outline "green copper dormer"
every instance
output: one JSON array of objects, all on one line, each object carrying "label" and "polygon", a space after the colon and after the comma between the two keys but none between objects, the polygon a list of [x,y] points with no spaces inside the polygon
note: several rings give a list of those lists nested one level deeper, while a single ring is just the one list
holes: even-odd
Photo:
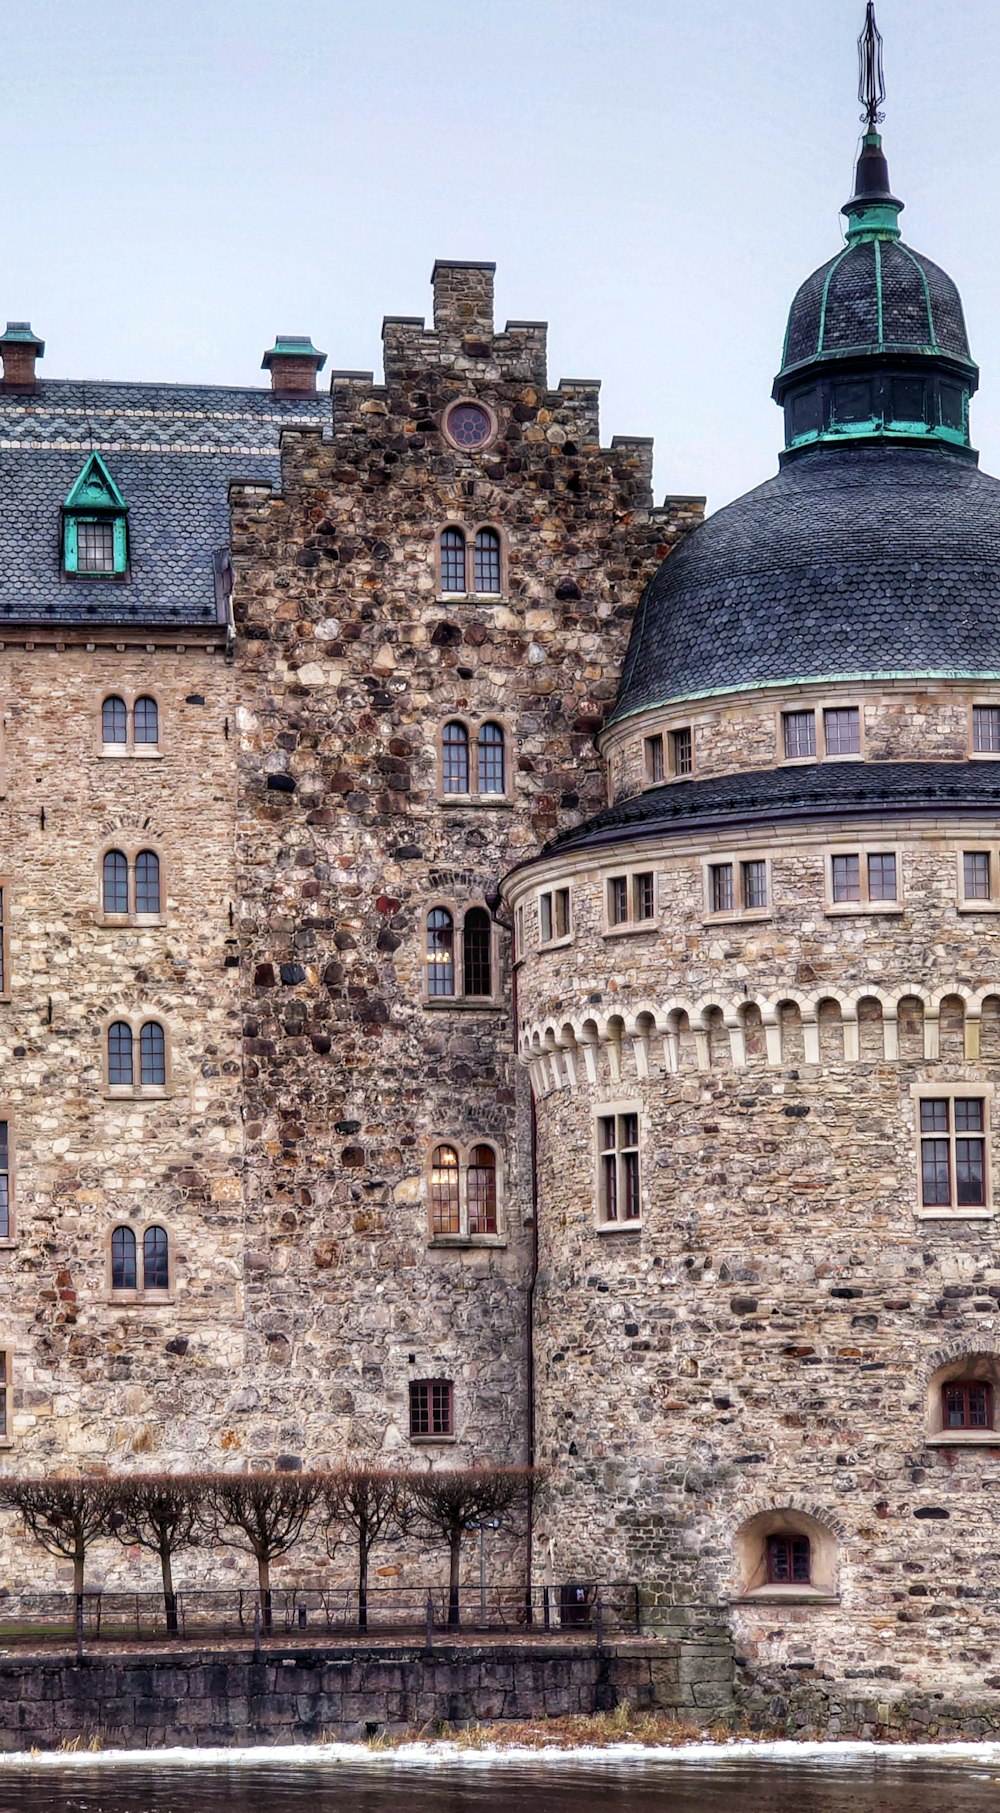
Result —
[{"label": "green copper dormer", "polygon": [[68,575],[91,578],[121,577],[126,573],[128,560],[127,525],[127,505],[101,456],[95,452],[89,457],[66,498],[62,511],[63,533],[63,568]]},{"label": "green copper dormer", "polygon": [[880,42],[871,4],[860,46],[866,126],[857,163],[854,192],[842,210],[847,220],[845,247],[801,285],[790,310],[780,369],[771,392],[785,413],[786,458],[818,445],[870,441],[943,446],[976,459],[969,440],[969,402],[978,385],[978,369],[970,355],[960,295],[950,276],[902,242],[898,220],[904,204],[892,194],[887,161],[877,126],[882,87]]}]

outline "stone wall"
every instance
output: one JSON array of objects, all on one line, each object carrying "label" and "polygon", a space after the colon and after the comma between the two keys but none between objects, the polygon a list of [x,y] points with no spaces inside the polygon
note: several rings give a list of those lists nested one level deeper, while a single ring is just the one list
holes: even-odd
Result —
[{"label": "stone wall", "polygon": [[[4,737],[0,848],[7,935],[7,997],[0,1001],[1,1110],[10,1128],[14,1229],[0,1249],[4,1307],[0,1344],[11,1358],[5,1465],[25,1471],[96,1465],[221,1465],[243,1358],[241,1049],[234,905],[235,718],[232,668],[198,631],[181,648],[162,641],[55,640],[41,631],[26,647],[9,638],[0,654]],[[106,1088],[105,1028],[118,1017],[159,1019],[168,1033],[168,1088],[114,1098]],[[163,1225],[170,1240],[171,1287],[166,1294],[110,1297],[109,1240],[117,1222]],[[108,848],[156,850],[161,860],[162,913],[158,919],[107,922],[101,909],[101,862]],[[101,740],[101,703],[108,694],[158,699],[161,739],[152,753],[106,755]],[[29,1544],[12,1556],[5,1546],[4,1576],[53,1580],[56,1565]]]},{"label": "stone wall", "polygon": [[[592,742],[614,693],[636,596],[682,520],[652,509],[648,442],[599,443],[596,382],[547,383],[544,323],[492,324],[492,266],[437,265],[434,322],[386,320],[384,385],[363,373],[333,373],[333,436],[284,435],[281,495],[247,485],[232,492],[240,731],[239,882],[246,1068],[248,1341],[255,1407],[241,1439],[246,1459],[408,1452],[408,1382],[433,1376],[455,1381],[456,1441],[413,1448],[414,1460],[523,1459],[528,1441],[526,1386],[531,1187],[527,1098],[513,1061],[507,924],[495,924],[496,991],[492,1002],[427,1000],[425,911],[439,903],[460,918],[469,905],[491,902],[500,874],[551,832],[604,802],[604,774]],[[431,1151],[440,1141],[493,1141],[502,1161],[501,1219],[497,1238],[432,1241],[426,1189]],[[501,797],[452,799],[441,792],[439,737],[453,716],[471,726],[500,722],[507,742],[507,789]],[[494,596],[441,593],[437,540],[447,524],[496,527],[502,538],[503,588]],[[455,448],[441,429],[448,404],[471,396],[490,412],[497,433],[481,452]]]},{"label": "stone wall", "polygon": [[[898,819],[890,823],[765,829],[727,846],[746,856],[767,848],[772,864],[772,910],[757,923],[706,924],[702,862],[713,841],[662,837],[540,862],[510,883],[510,902],[529,905],[529,934],[517,977],[523,1053],[535,1082],[538,1130],[539,1272],[535,1298],[538,1457],[551,1476],[536,1528],[539,1579],[628,1575],[668,1581],[675,1596],[728,1601],[737,1646],[754,1668],[776,1666],[974,1692],[1000,1685],[991,1664],[1000,1629],[987,1503],[1000,1484],[1000,1437],[991,1430],[946,1437],[939,1426],[942,1376],[1000,1379],[1000,1283],[994,1216],[1000,1150],[995,1122],[987,1144],[992,1186],[987,1209],[927,1215],[918,1190],[917,1086],[993,1100],[1000,1060],[1000,983],[992,914],[958,910],[955,854],[975,833],[971,823]],[[597,1205],[596,1117],[613,1105],[638,1111],[642,1170],[641,1225],[601,1225]],[[890,914],[826,909],[822,852],[831,843],[898,849],[903,898]],[[627,937],[604,936],[607,875],[652,866],[659,878],[654,927]],[[823,1566],[808,1589],[762,1585],[763,1539],[775,1528],[807,1533]],[[563,880],[572,886],[574,935],[564,946],[538,951],[530,934],[534,890]]]},{"label": "stone wall", "polygon": [[692,1645],[675,1638],[655,1645],[608,1646],[602,1651],[576,1644],[438,1647],[431,1653],[405,1647],[269,1650],[258,1659],[232,1651],[86,1657],[80,1665],[61,1657],[0,1659],[0,1751],[56,1748],[75,1739],[131,1748],[303,1742],[419,1733],[432,1737],[440,1727],[564,1717],[607,1711],[622,1703],[705,1722],[724,1716],[732,1702],[732,1662],[723,1645]]},{"label": "stone wall", "polygon": [[988,701],[988,689],[967,681],[901,682],[845,682],[764,688],[751,694],[685,701],[638,714],[611,727],[600,740],[608,766],[610,795],[615,799],[629,797],[650,783],[646,770],[645,738],[688,726],[692,737],[693,779],[768,768],[784,763],[783,712],[858,706],[863,756],[872,761],[959,761],[973,756],[972,706]]}]

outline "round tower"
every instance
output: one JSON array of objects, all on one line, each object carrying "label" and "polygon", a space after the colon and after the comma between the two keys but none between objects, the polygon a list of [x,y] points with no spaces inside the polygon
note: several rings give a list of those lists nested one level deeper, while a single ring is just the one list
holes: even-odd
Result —
[{"label": "round tower", "polygon": [[813,1667],[840,1679],[983,1687],[984,1661],[1000,1636],[991,1495],[1000,1492],[1000,918],[1000,482],[981,473],[969,441],[968,405],[977,383],[958,292],[945,272],[903,244],[878,127],[877,65],[870,33],[862,58],[866,125],[843,249],[799,288],[773,393],[785,414],[785,448],[777,475],[694,530],[665,560],[640,601],[616,706],[602,736],[612,804],[506,878],[516,931],[520,1052],[535,1093],[538,1269],[534,1293],[535,1446],[548,1478],[539,1506],[537,1568],[550,1581],[638,1581],[688,1605],[724,1607],[739,1646],[756,1667]]}]

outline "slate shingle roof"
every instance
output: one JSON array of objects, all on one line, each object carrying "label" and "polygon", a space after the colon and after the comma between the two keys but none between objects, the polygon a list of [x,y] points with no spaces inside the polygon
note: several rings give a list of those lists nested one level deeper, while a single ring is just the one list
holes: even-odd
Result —
[{"label": "slate shingle roof", "polygon": [[[282,427],[327,424],[330,401],[321,395],[286,398],[265,390],[150,384],[89,383],[45,380],[31,396],[0,395],[0,622],[209,624],[218,620],[213,556],[228,546],[227,486],[235,477],[280,482],[278,439]],[[99,450],[129,507],[130,573],[123,581],[63,579],[61,564],[61,508],[90,451]]]},{"label": "slate shingle roof", "polygon": [[613,843],[627,836],[682,833],[729,823],[743,825],[791,817],[809,819],[930,810],[981,812],[1000,824],[1000,761],[903,763],[829,761],[810,766],[790,766],[666,784],[614,804],[584,823],[557,836],[545,848],[562,852]]},{"label": "slate shingle roof", "polygon": [[939,450],[871,446],[820,448],[787,463],[778,475],[706,520],[672,551],[645,590],[635,621],[611,723],[649,705],[730,689],[801,679],[874,676],[1000,676],[1000,484],[963,457]]},{"label": "slate shingle roof", "polygon": [[891,349],[938,350],[970,361],[969,347],[960,294],[951,277],[932,261],[899,242],[886,238],[863,240],[848,246],[805,280],[793,300],[786,333],[783,367],[791,366],[822,354],[841,353],[848,349]]}]

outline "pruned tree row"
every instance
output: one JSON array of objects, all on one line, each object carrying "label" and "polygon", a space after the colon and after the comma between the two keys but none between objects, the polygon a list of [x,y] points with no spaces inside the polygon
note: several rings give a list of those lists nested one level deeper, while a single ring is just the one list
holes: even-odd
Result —
[{"label": "pruned tree row", "polygon": [[148,1550],[159,1558],[167,1629],[173,1635],[179,1629],[172,1559],[184,1548],[220,1545],[243,1549],[256,1561],[263,1626],[271,1629],[271,1565],[300,1541],[308,1526],[322,1534],[331,1558],[344,1546],[355,1548],[359,1626],[367,1628],[369,1570],[373,1552],[380,1543],[410,1534],[444,1542],[449,1554],[449,1625],[458,1626],[461,1541],[467,1529],[500,1525],[528,1499],[533,1471],[524,1467],[494,1467],[404,1472],[362,1467],[319,1472],[175,1473],[132,1473],[117,1477],[90,1475],[31,1478],[0,1477],[0,1504],[19,1513],[29,1532],[48,1552],[73,1562],[75,1596],[82,1599],[87,1551],[99,1540],[110,1538]]}]

